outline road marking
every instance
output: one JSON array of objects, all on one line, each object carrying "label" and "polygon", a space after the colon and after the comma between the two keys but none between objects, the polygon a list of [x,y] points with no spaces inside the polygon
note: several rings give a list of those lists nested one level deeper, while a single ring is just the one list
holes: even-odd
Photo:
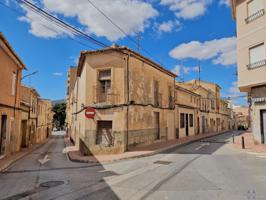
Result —
[{"label": "road marking", "polygon": [[197,151],[206,146],[209,146],[211,144],[209,143],[204,143],[200,145],[200,146],[194,149]]},{"label": "road marking", "polygon": [[38,160],[41,164],[42,165],[49,161],[50,159],[49,160],[47,153],[43,159],[40,159]]},{"label": "road marking", "polygon": [[258,156],[255,157],[259,158],[266,158],[266,156],[265,155],[262,155]]},{"label": "road marking", "polygon": [[255,155],[257,158],[258,156],[261,157],[266,158],[266,154],[265,153],[251,152],[246,152],[251,155]]}]

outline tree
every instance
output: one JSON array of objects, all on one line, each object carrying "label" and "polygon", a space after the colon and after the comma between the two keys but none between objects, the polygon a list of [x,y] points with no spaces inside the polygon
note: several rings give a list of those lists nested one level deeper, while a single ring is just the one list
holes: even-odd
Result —
[{"label": "tree", "polygon": [[58,103],[53,106],[52,111],[55,113],[53,118],[53,122],[57,128],[63,128],[65,124],[66,112],[66,103]]}]

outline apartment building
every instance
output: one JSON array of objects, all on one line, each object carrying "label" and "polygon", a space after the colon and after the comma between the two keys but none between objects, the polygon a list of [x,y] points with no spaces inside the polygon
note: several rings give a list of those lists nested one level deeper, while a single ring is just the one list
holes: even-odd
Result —
[{"label": "apartment building", "polygon": [[[75,103],[73,104],[75,116],[74,117],[73,135],[78,136],[73,138],[84,154],[115,153],[123,152],[137,145],[146,144],[175,138],[174,115],[174,103],[175,79],[176,75],[145,57],[125,47],[114,46],[102,50],[92,51],[83,51],[81,54],[77,71],[77,79],[74,90]],[[86,107],[91,107],[95,109],[96,114],[94,119],[87,119],[82,111]]]},{"label": "apartment building", "polygon": [[21,108],[21,147],[25,148],[30,146],[34,144],[36,144],[36,135],[37,123],[38,99],[40,96],[37,91],[33,88],[22,85],[21,88],[20,102]]},{"label": "apartment building", "polygon": [[266,0],[231,0],[233,16],[237,23],[237,51],[238,73],[238,86],[241,92],[246,92],[249,96],[249,101],[251,105],[251,112],[250,112],[252,124],[252,130],[255,142],[258,143],[266,144],[266,17],[265,13],[266,5]]},{"label": "apartment building", "polygon": [[20,99],[20,92],[21,78],[22,70],[27,69],[23,63],[14,51],[2,33],[0,33],[0,78],[1,82],[0,87],[0,156],[6,155],[13,152],[20,150],[20,143],[21,139],[20,132]]}]

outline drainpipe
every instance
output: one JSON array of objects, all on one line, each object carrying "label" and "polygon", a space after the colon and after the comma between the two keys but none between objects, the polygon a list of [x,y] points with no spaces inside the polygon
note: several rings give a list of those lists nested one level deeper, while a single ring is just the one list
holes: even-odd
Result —
[{"label": "drainpipe", "polygon": [[17,70],[16,73],[16,81],[15,85],[16,83],[15,88],[15,92],[14,107],[14,114],[13,112],[14,120],[15,120],[16,113],[16,109],[17,97],[17,93],[19,85],[19,84],[18,80],[19,82],[18,76],[19,70]]},{"label": "drainpipe", "polygon": [[127,75],[127,120],[126,124],[127,128],[126,132],[127,136],[126,136],[127,138],[126,145],[126,149],[128,152],[129,148],[129,105],[130,101],[129,100],[130,96],[129,91],[129,58],[130,54],[128,52],[127,56],[126,67],[127,73],[126,77]]}]

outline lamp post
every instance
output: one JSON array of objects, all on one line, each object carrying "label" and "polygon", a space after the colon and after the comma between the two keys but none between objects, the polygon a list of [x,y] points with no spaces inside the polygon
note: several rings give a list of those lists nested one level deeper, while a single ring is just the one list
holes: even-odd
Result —
[{"label": "lamp post", "polygon": [[26,78],[30,76],[34,75],[38,73],[38,71],[34,71],[36,72],[33,72],[29,74],[27,74],[21,78],[21,81]]}]

